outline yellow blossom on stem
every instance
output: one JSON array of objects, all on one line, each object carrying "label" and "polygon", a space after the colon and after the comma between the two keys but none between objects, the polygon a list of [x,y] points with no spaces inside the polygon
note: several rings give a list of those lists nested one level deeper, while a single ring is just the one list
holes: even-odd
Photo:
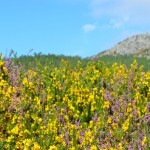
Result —
[{"label": "yellow blossom on stem", "polygon": [[147,140],[146,136],[145,135],[142,142],[142,146],[144,146]]},{"label": "yellow blossom on stem", "polygon": [[19,133],[19,129],[17,124],[11,131],[12,134],[18,134]]},{"label": "yellow blossom on stem", "polygon": [[49,150],[58,150],[58,148],[54,145],[52,146],[50,146]]},{"label": "yellow blossom on stem", "polygon": [[129,126],[129,119],[127,119],[124,123],[122,127],[123,130],[126,131],[128,130]]},{"label": "yellow blossom on stem", "polygon": [[34,144],[32,148],[32,150],[41,150],[41,149],[40,145],[36,142],[32,143]]},{"label": "yellow blossom on stem", "polygon": [[112,121],[112,118],[109,117],[107,121],[109,123],[113,122]]},{"label": "yellow blossom on stem", "polygon": [[104,108],[109,108],[110,103],[108,102],[110,101],[105,101],[103,107]]}]

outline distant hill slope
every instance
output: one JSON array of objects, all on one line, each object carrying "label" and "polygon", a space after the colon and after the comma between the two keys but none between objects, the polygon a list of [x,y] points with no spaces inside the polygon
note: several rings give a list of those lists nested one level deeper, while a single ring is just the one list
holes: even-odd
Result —
[{"label": "distant hill slope", "polygon": [[121,42],[120,42],[110,49],[109,49],[91,57],[89,57],[89,59],[93,59],[98,58],[105,55],[129,55],[131,54],[135,56],[144,57],[150,58],[150,34],[148,33],[144,34],[140,34],[129,37]]}]

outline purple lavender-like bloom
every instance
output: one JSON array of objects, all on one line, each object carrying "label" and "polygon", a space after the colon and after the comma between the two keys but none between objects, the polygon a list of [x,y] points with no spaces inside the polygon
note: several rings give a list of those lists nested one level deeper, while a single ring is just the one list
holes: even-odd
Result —
[{"label": "purple lavender-like bloom", "polygon": [[79,121],[75,121],[75,122],[77,129],[79,128],[80,124],[80,119]]},{"label": "purple lavender-like bloom", "polygon": [[128,150],[133,150],[133,147],[132,146],[128,146]]},{"label": "purple lavender-like bloom", "polygon": [[59,122],[63,124],[64,126],[65,123],[64,118],[61,116],[58,117]]},{"label": "purple lavender-like bloom", "polygon": [[147,107],[149,113],[150,111],[150,101],[148,104],[147,102]]},{"label": "purple lavender-like bloom", "polygon": [[150,115],[146,115],[143,119],[146,123],[149,123],[150,121]]},{"label": "purple lavender-like bloom", "polygon": [[84,136],[85,134],[82,130],[80,133],[80,136]]},{"label": "purple lavender-like bloom", "polygon": [[108,89],[106,92],[105,99],[108,100],[111,98],[110,93],[109,94]]},{"label": "purple lavender-like bloom", "polygon": [[69,136],[68,132],[65,132],[65,139],[66,145],[69,145]]},{"label": "purple lavender-like bloom", "polygon": [[138,145],[138,150],[142,150],[141,140],[140,142],[139,140]]},{"label": "purple lavender-like bloom", "polygon": [[128,83],[128,85],[127,90],[130,91],[131,89],[130,83]]},{"label": "purple lavender-like bloom", "polygon": [[5,59],[4,62],[5,66],[9,71],[13,66],[14,64],[12,60],[8,59]]},{"label": "purple lavender-like bloom", "polygon": [[92,118],[93,121],[97,122],[98,116],[98,114],[96,112]]},{"label": "purple lavender-like bloom", "polygon": [[8,58],[7,57],[4,61],[5,66],[8,72],[10,80],[10,84],[13,86],[18,86],[20,77],[20,70],[19,66],[16,66],[13,61],[14,60],[12,60]]}]

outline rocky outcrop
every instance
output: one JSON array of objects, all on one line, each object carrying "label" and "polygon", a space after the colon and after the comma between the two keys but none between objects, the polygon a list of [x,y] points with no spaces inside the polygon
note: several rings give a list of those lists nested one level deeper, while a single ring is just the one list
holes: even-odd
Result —
[{"label": "rocky outcrop", "polygon": [[91,57],[92,59],[100,57],[106,55],[130,55],[130,54],[141,57],[142,56],[150,58],[150,34],[148,33],[144,34],[140,34],[129,37],[123,41],[118,43],[119,44],[117,44],[112,48],[102,52],[96,55]]}]

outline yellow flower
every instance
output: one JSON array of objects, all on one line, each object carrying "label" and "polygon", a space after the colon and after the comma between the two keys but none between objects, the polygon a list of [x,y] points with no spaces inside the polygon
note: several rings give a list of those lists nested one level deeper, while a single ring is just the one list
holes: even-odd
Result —
[{"label": "yellow flower", "polygon": [[91,144],[94,140],[94,137],[92,135],[90,139],[89,137],[89,141]]},{"label": "yellow flower", "polygon": [[25,147],[27,147],[28,148],[31,144],[32,140],[30,139],[25,139],[23,142]]},{"label": "yellow flower", "polygon": [[28,82],[27,78],[24,78],[22,83],[24,84],[22,85],[27,85],[28,83]]},{"label": "yellow flower", "polygon": [[109,117],[107,121],[109,123],[113,122],[112,121],[112,118]]},{"label": "yellow flower", "polygon": [[15,124],[17,117],[17,115],[15,114],[12,119],[12,124]]},{"label": "yellow flower", "polygon": [[122,127],[123,130],[126,131],[128,130],[129,124],[129,119],[127,119],[124,123]]},{"label": "yellow flower", "polygon": [[22,143],[20,141],[16,141],[16,143],[15,148],[18,149],[22,149],[23,147],[22,148]]},{"label": "yellow flower", "polygon": [[109,108],[109,104],[110,105],[108,101],[105,101],[104,104],[103,108]]},{"label": "yellow flower", "polygon": [[55,142],[56,140],[59,144],[61,142],[61,138],[58,136],[56,136],[55,138]]},{"label": "yellow flower", "polygon": [[[118,150],[115,148],[111,147],[110,150]],[[104,150],[108,150],[106,149],[101,149]]]},{"label": "yellow flower", "polygon": [[89,128],[92,128],[94,124],[93,120],[92,119],[89,123]]},{"label": "yellow flower", "polygon": [[97,150],[97,148],[94,144],[93,147],[92,145],[90,150]]},{"label": "yellow flower", "polygon": [[128,105],[127,111],[129,114],[132,110],[132,107],[130,102]]},{"label": "yellow flower", "polygon": [[54,146],[50,146],[49,150],[58,150],[58,148],[57,147],[53,145]]},{"label": "yellow flower", "polygon": [[34,147],[33,145],[32,150],[41,150],[40,145],[36,142],[34,142]]},{"label": "yellow flower", "polygon": [[14,138],[14,136],[13,135],[9,136],[6,140],[7,143],[8,141],[8,143],[12,141]]},{"label": "yellow flower", "polygon": [[70,150],[76,150],[75,147],[71,147],[71,148],[68,149]]},{"label": "yellow flower", "polygon": [[16,125],[11,131],[11,133],[16,134],[18,134],[19,130],[18,125]]},{"label": "yellow flower", "polygon": [[120,142],[118,145],[119,150],[123,150],[122,144]]},{"label": "yellow flower", "polygon": [[144,146],[147,140],[146,135],[143,139],[142,144],[142,146]]},{"label": "yellow flower", "polygon": [[38,118],[37,122],[38,120],[38,123],[40,123],[42,122],[42,118]]},{"label": "yellow flower", "polygon": [[29,130],[25,129],[24,132],[26,134],[30,134]]},{"label": "yellow flower", "polygon": [[4,64],[4,63],[1,59],[0,61],[0,66],[3,66]]},{"label": "yellow flower", "polygon": [[110,130],[110,134],[114,136],[114,131],[112,130]]}]

